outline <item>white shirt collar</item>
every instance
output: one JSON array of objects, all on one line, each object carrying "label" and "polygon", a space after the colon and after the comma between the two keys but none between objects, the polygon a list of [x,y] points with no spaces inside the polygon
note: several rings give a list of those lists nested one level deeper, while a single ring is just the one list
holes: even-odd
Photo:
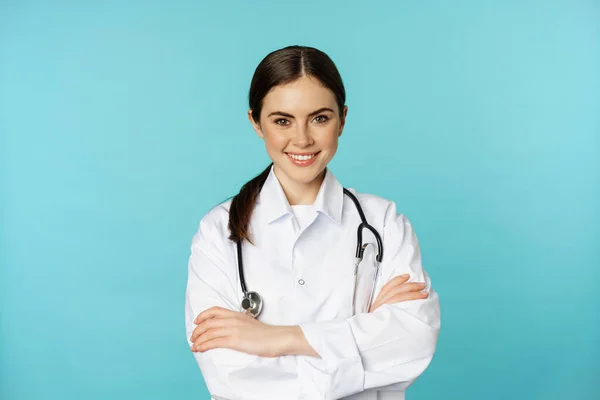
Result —
[{"label": "white shirt collar", "polygon": [[[267,222],[271,223],[286,215],[292,215],[292,209],[287,199],[279,181],[274,173],[273,166],[265,182],[257,200],[256,209]],[[331,171],[327,167],[324,179],[322,183],[314,203],[315,211],[319,212],[326,215],[336,223],[341,224],[342,211],[343,207],[343,187],[337,180]]]}]

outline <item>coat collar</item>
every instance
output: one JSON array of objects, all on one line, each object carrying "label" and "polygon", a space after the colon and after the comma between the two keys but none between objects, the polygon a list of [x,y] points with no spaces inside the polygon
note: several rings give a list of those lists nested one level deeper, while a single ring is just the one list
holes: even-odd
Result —
[{"label": "coat collar", "polygon": [[[288,214],[293,215],[292,209],[286,197],[282,187],[274,172],[273,166],[259,195],[256,206],[263,219],[269,224]],[[325,215],[337,223],[341,223],[343,204],[343,187],[337,180],[331,171],[327,167],[324,179],[322,183],[314,203],[316,211]]]}]

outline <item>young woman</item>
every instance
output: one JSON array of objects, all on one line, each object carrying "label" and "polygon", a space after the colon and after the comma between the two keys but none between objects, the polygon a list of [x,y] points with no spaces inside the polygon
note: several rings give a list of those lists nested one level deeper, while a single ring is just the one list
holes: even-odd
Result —
[{"label": "young woman", "polygon": [[187,340],[200,368],[209,391],[214,399],[403,399],[406,388],[428,367],[435,351],[440,327],[439,300],[422,265],[418,241],[410,222],[403,214],[397,213],[395,203],[377,196],[346,189],[338,182],[327,166],[336,153],[346,119],[345,90],[336,66],[325,53],[310,47],[291,46],[272,52],[257,67],[250,86],[248,118],[259,137],[263,139],[272,163],[259,175],[244,185],[234,198],[214,208],[203,217],[192,241],[188,270],[185,315]]}]

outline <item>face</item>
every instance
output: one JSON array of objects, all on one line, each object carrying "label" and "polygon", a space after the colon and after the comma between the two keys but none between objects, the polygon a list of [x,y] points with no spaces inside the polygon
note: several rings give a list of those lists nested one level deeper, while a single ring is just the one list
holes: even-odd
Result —
[{"label": "face", "polygon": [[254,121],[249,110],[248,115],[256,132],[265,142],[266,149],[274,165],[275,171],[282,184],[303,185],[320,185],[326,167],[335,154],[338,146],[338,140],[344,126],[348,107],[344,107],[341,118],[334,94],[317,80],[309,77],[303,77],[288,84],[275,87],[265,96],[259,121]]}]

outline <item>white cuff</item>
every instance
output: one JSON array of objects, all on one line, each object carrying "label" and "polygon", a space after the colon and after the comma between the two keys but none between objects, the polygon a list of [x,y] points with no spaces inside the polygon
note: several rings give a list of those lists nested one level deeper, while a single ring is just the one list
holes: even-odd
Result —
[{"label": "white cuff", "polygon": [[338,399],[364,390],[364,371],[361,358],[350,326],[346,320],[339,320],[301,324],[300,326],[308,342],[322,358],[305,356],[298,357],[298,375],[301,393],[300,398],[329,400]]}]

